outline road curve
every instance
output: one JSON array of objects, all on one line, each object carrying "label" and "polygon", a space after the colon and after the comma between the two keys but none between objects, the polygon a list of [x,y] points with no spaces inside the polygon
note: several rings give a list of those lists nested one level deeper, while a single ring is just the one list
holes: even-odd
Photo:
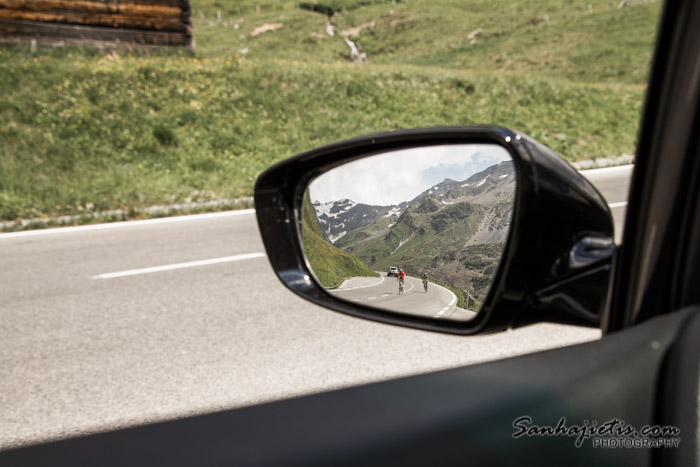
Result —
[{"label": "road curve", "polygon": [[428,291],[423,290],[422,280],[411,276],[407,276],[403,293],[399,293],[397,279],[393,277],[386,277],[386,273],[381,273],[381,279],[359,277],[346,280],[339,288],[328,291],[338,298],[390,311],[399,312],[412,315],[460,320],[470,319],[476,314],[456,307],[457,298],[451,291],[434,283],[430,283]]}]

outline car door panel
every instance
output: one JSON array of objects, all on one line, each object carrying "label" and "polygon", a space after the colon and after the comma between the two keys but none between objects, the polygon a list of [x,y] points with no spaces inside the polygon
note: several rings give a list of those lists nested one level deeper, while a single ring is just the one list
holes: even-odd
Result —
[{"label": "car door panel", "polygon": [[511,438],[516,431],[512,423],[521,416],[531,416],[533,425],[554,426],[564,416],[568,426],[594,420],[600,423],[616,418],[637,428],[655,423],[655,393],[664,356],[693,310],[670,314],[593,342],[489,363],[420,375],[245,408],[62,441],[0,453],[0,465],[403,465],[522,465],[526,459],[537,459],[541,465],[651,465],[650,449],[595,449],[587,439],[580,448],[575,447],[575,436]]},{"label": "car door panel", "polygon": [[657,417],[660,424],[678,427],[681,431],[682,441],[678,449],[669,449],[656,451],[656,465],[698,465],[700,458],[700,453],[698,446],[700,439],[699,425],[700,409],[700,339],[700,314],[695,313],[679,333],[678,338],[669,351],[664,365],[659,392],[658,412]]}]

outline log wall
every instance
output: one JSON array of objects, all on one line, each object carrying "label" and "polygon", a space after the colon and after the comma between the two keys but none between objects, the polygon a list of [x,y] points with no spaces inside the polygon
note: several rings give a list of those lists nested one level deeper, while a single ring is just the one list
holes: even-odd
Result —
[{"label": "log wall", "polygon": [[192,48],[194,44],[189,0],[132,0],[128,1],[110,0],[0,0],[0,42],[14,44],[28,43],[52,46],[75,45],[103,48],[143,48],[169,46],[186,46]]}]

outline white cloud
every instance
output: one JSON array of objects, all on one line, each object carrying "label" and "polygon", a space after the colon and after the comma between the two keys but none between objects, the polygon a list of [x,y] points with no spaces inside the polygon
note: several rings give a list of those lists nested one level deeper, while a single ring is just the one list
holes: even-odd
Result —
[{"label": "white cloud", "polygon": [[340,166],[316,178],[310,185],[310,194],[312,201],[327,202],[342,199],[350,199],[356,202],[374,205],[392,205],[411,200],[421,193],[448,178],[461,181],[489,166],[511,159],[507,151],[499,145],[448,145],[407,149],[372,156]]}]

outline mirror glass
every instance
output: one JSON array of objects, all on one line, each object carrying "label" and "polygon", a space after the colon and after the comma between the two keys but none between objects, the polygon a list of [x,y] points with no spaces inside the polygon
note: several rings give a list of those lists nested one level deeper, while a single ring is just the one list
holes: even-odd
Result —
[{"label": "mirror glass", "polygon": [[509,153],[499,145],[467,144],[411,148],[369,156],[332,169],[314,179],[306,189],[301,220],[303,246],[308,263],[318,282],[337,298],[399,313],[426,316],[437,319],[468,320],[477,315],[496,274],[511,224],[516,186],[515,168]]}]

